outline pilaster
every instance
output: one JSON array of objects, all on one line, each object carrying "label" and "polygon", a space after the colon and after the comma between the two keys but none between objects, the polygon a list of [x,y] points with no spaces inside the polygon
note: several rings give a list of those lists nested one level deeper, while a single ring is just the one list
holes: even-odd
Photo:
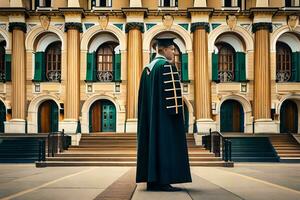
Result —
[{"label": "pilaster", "polygon": [[[193,34],[194,70],[194,90],[195,112],[195,116],[198,132],[208,132],[211,127],[214,131],[216,128],[216,123],[212,120],[211,109],[211,87],[208,70],[208,34],[210,30],[208,20],[209,22],[210,9],[204,8],[199,9],[189,9],[192,18],[191,31]],[[202,19],[203,21],[198,22]]]},{"label": "pilaster", "polygon": [[132,9],[128,8],[123,10],[127,17],[127,23],[125,29],[128,37],[127,54],[127,59],[128,57],[127,64],[128,68],[127,69],[127,102],[126,109],[127,107],[126,114],[126,132],[137,132],[137,115],[138,93],[140,77],[143,68],[142,63],[142,34],[144,31],[144,25],[143,20],[145,13],[146,9]]}]

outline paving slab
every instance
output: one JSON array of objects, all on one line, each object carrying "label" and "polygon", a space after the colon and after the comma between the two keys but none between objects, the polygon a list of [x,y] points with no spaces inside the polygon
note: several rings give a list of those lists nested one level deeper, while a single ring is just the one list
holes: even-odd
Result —
[{"label": "paving slab", "polygon": [[198,168],[196,167],[192,169],[192,172],[204,179],[227,190],[243,199],[260,200],[268,200],[272,199],[281,200],[299,200],[300,192],[295,190],[258,179],[249,176],[243,175],[236,173],[227,171],[220,168]]},{"label": "paving slab", "polygon": [[[139,183],[134,194],[132,198],[132,200],[192,200],[192,199],[189,195],[186,190],[181,191],[177,192],[161,192],[147,191],[146,188],[146,184],[142,183]],[[176,186],[181,187],[183,187],[183,184],[176,184]]]}]

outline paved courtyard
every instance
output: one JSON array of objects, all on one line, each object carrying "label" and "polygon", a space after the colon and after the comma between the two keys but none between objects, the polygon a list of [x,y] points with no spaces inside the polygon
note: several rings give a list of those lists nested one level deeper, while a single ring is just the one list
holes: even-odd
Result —
[{"label": "paved courtyard", "polygon": [[[192,172],[193,182],[191,183],[176,185],[185,189],[180,192],[169,193],[165,192],[149,192],[145,190],[145,184],[138,184],[132,198],[134,200],[151,200],[155,199],[164,200],[189,200],[194,199],[213,200],[220,199],[224,200],[229,199],[278,200],[293,200],[300,199],[300,164],[262,163],[236,163],[234,168],[202,167],[192,167]],[[72,200],[77,199],[81,200],[102,199],[98,197],[106,191],[106,195],[111,193],[107,189],[130,171],[135,171],[130,167],[65,167],[37,168],[32,164],[0,164],[0,200],[4,199],[25,200]],[[130,177],[131,182],[135,181],[133,177]]]}]

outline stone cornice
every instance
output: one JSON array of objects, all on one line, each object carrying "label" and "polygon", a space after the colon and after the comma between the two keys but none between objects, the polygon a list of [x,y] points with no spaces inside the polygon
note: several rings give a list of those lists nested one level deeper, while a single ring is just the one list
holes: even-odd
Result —
[{"label": "stone cornice", "polygon": [[250,11],[251,15],[260,14],[267,14],[274,15],[278,10],[278,8],[268,7],[264,8],[262,7],[260,8],[251,8]]},{"label": "stone cornice", "polygon": [[188,8],[187,10],[189,18],[193,13],[197,13],[206,14],[210,16],[211,16],[214,11],[214,9],[213,8],[203,7],[191,7],[193,8]]},{"label": "stone cornice", "polygon": [[82,32],[82,23],[76,22],[66,22],[65,25],[65,32],[66,32],[70,29],[75,29],[79,31],[80,32]]},{"label": "stone cornice", "polygon": [[210,32],[210,28],[209,23],[205,22],[195,22],[197,23],[192,23],[191,26],[191,32],[193,32],[198,29],[206,29],[204,30],[208,33]]},{"label": "stone cornice", "polygon": [[141,31],[143,34],[144,30],[144,23],[138,22],[129,22],[131,23],[127,23],[125,27],[125,31],[127,34],[130,30],[134,29],[137,29]]},{"label": "stone cornice", "polygon": [[26,8],[22,8],[6,7],[1,7],[0,10],[0,15],[8,16],[11,15],[23,15],[27,17],[28,15],[28,10],[24,9]]},{"label": "stone cornice", "polygon": [[27,30],[27,28],[26,23],[22,22],[10,22],[9,25],[9,32],[11,32],[16,29],[18,30],[22,30],[25,34]]},{"label": "stone cornice", "polygon": [[132,14],[132,13],[141,14],[145,17],[147,16],[148,10],[147,8],[122,8],[122,11],[126,16]]},{"label": "stone cornice", "polygon": [[265,22],[261,22],[259,23],[254,23],[252,26],[252,32],[255,33],[256,31],[264,29],[265,30],[269,30],[267,31],[271,32],[273,31],[272,24],[273,23]]},{"label": "stone cornice", "polygon": [[78,7],[73,8],[69,7],[70,8],[59,8],[59,11],[63,13],[72,14],[80,14],[84,13],[84,9],[82,8],[76,8]]}]

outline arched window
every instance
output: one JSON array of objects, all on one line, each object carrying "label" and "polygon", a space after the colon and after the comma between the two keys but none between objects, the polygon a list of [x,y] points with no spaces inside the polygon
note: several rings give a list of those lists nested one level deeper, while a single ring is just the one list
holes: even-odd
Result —
[{"label": "arched window", "polygon": [[6,43],[2,42],[0,44],[0,81],[4,81],[6,76],[5,71],[5,44]]},{"label": "arched window", "polygon": [[235,60],[234,62],[235,54],[235,50],[229,44],[225,43],[220,43],[222,44],[217,45],[219,51],[218,64],[218,78],[220,81],[221,82],[229,82],[234,81],[234,72]]},{"label": "arched window", "polygon": [[48,81],[60,81],[61,77],[61,42],[53,42],[55,43],[51,43],[47,48],[45,53],[46,57],[46,77]]},{"label": "arched window", "polygon": [[284,43],[280,42],[279,41],[276,45],[276,77],[277,81],[281,82],[285,82],[290,80],[291,76],[291,65],[292,65],[291,61],[292,53],[290,47]]},{"label": "arched window", "polygon": [[101,45],[98,49],[96,53],[96,60],[97,66],[96,64],[97,72],[96,76],[98,81],[105,82],[109,82],[113,81],[114,75],[113,67],[114,53],[114,49],[117,45],[118,44],[114,43],[108,42],[110,43],[105,43]]}]

